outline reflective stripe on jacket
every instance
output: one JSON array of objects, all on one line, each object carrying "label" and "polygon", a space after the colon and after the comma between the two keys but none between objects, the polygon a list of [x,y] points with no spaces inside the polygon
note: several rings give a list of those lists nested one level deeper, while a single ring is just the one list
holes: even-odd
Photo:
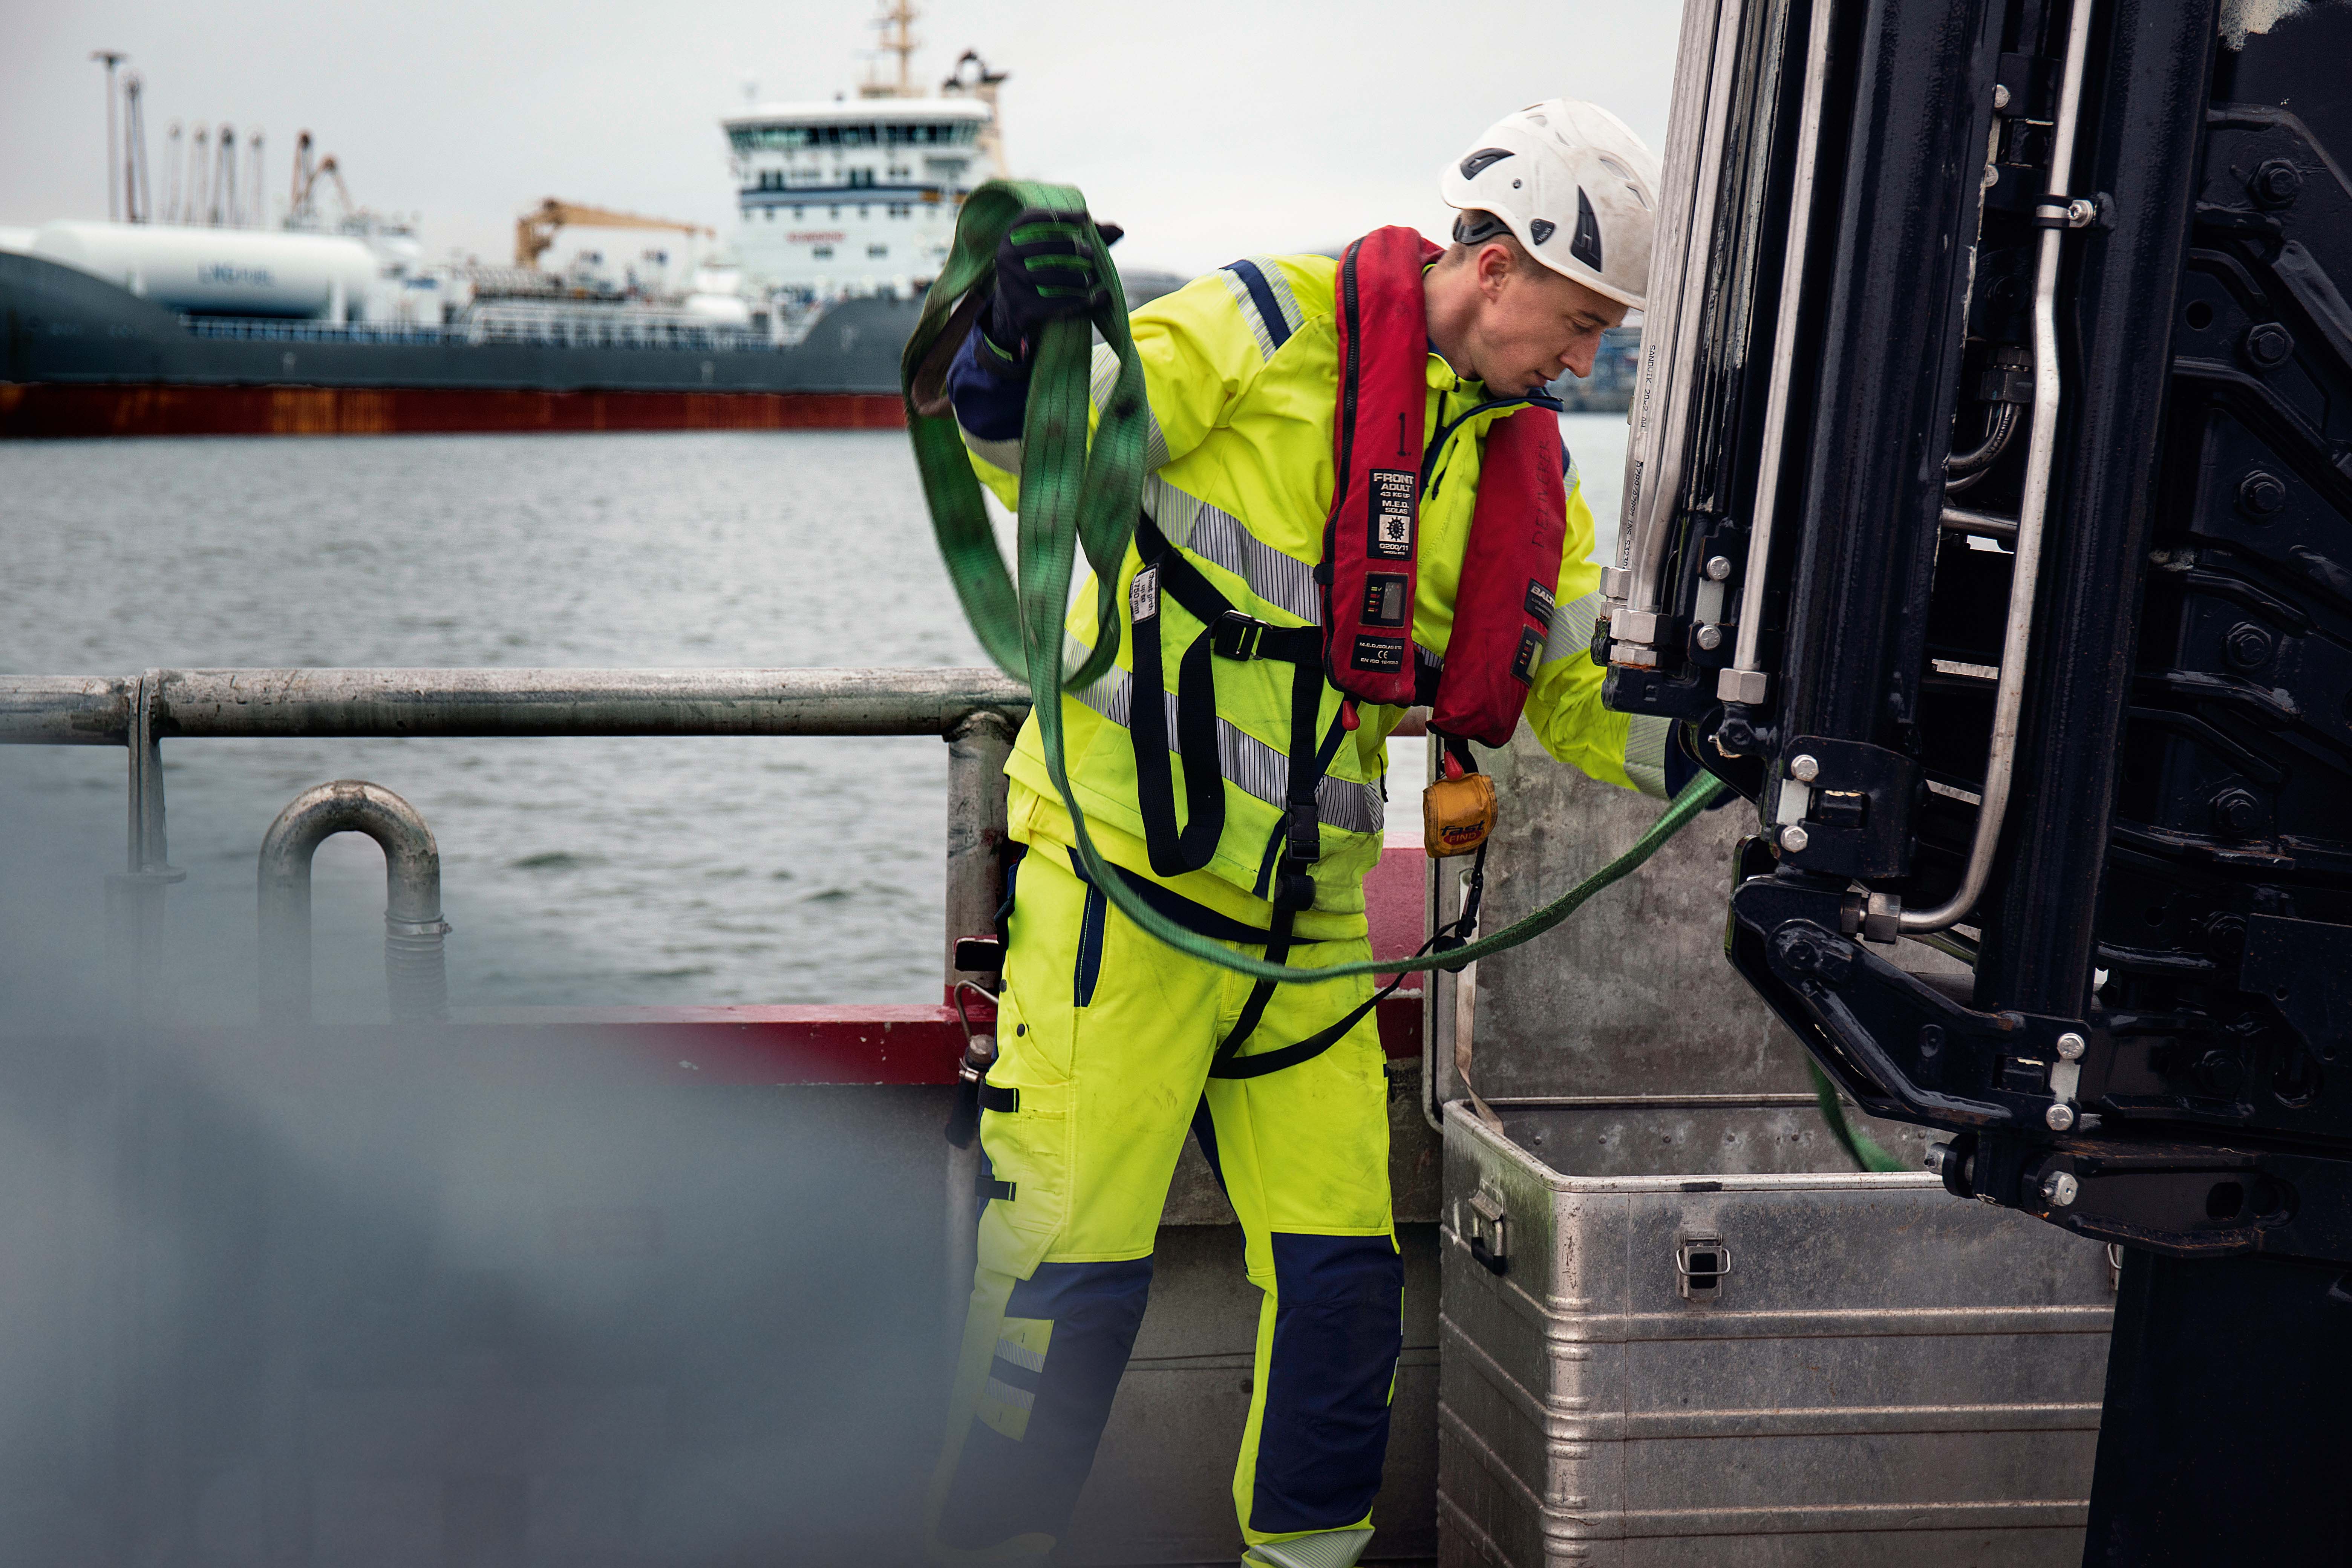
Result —
[{"label": "reflective stripe on jacket", "polygon": [[[1333,317],[1335,261],[1309,257],[1248,258],[1139,308],[1131,318],[1153,421],[1143,505],[1163,533],[1244,613],[1279,626],[1316,625],[1321,613],[1314,574],[1332,489],[1337,351]],[[1549,753],[1602,781],[1664,795],[1666,722],[1614,713],[1601,706],[1601,671],[1586,652],[1600,602],[1592,521],[1570,459],[1559,601],[1525,718]],[[1162,879],[1192,900],[1263,926],[1291,748],[1291,668],[1279,662],[1216,660],[1218,743],[1227,797],[1224,831],[1208,868]],[[1449,637],[1486,429],[1512,407],[1464,416],[1491,395],[1429,353],[1426,430],[1443,444],[1424,490],[1413,639],[1442,658]],[[1418,811],[1416,801],[1384,802],[1385,742],[1403,710],[1367,709],[1317,791],[1322,841],[1314,909],[1297,917],[1301,940],[1326,940],[1363,931],[1362,878],[1379,857],[1385,810]],[[1065,705],[1069,777],[1097,847],[1115,863],[1149,876],[1130,739],[1131,627],[1123,626],[1117,668]],[[1014,837],[1068,844],[1073,833],[1045,769],[1034,722],[1024,726],[1009,767]],[[977,471],[1002,500],[1018,510],[1019,442],[974,435],[971,416],[959,405]],[[1178,605],[1163,603],[1163,635],[1170,661],[1202,628]],[[1096,625],[1092,589],[1079,593],[1067,625],[1074,642],[1092,638]],[[1095,401],[1107,400],[1117,367],[1107,347],[1096,353]],[[1318,731],[1332,723],[1339,694],[1326,685]],[[1132,546],[1122,567],[1123,590],[1139,564]],[[1175,746],[1172,692],[1165,722]]]}]

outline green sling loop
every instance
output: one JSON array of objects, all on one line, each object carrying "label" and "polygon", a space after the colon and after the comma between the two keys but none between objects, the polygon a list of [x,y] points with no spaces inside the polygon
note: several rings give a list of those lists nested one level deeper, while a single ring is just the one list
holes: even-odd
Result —
[{"label": "green sling loop", "polygon": [[[1135,924],[1171,949],[1257,980],[1297,984],[1402,971],[1452,970],[1520,944],[1557,926],[1593,896],[1640,866],[1712,801],[1724,785],[1702,773],[1632,847],[1559,898],[1497,933],[1436,953],[1296,968],[1249,956],[1177,924],[1143,903],[1096,849],[1066,776],[1062,702],[1038,696],[1084,689],[1110,668],[1119,643],[1122,613],[1116,589],[1139,508],[1150,415],[1118,274],[1098,233],[1092,252],[1108,300],[1091,322],[1118,357],[1119,375],[1088,446],[1092,345],[1086,320],[1049,322],[1036,343],[1024,424],[1016,580],[1007,574],[943,385],[948,363],[990,294],[996,247],[1019,214],[1031,207],[1078,211],[1086,203],[1074,186],[992,180],[965,199],[950,254],[929,290],[901,361],[907,420],[942,559],[972,628],[997,666],[1028,686],[1048,773],[1070,817],[1077,857],[1089,879]],[[1097,574],[1097,634],[1089,654],[1073,669],[1064,658],[1064,622],[1078,545]]]}]

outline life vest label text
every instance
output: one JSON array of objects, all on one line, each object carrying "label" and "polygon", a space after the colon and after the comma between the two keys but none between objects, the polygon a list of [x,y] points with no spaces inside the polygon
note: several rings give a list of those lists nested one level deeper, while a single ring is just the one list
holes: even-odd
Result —
[{"label": "life vest label text", "polygon": [[1403,670],[1405,657],[1405,640],[1401,637],[1379,637],[1360,634],[1354,640],[1351,654],[1351,665],[1357,670],[1373,673],[1394,673]]},{"label": "life vest label text", "polygon": [[1369,515],[1368,552],[1372,558],[1404,561],[1413,558],[1413,548],[1418,475],[1410,470],[1369,469],[1368,474]]},{"label": "life vest label text", "polygon": [[1156,567],[1146,567],[1137,573],[1129,584],[1130,621],[1139,623],[1157,617],[1159,599]]}]

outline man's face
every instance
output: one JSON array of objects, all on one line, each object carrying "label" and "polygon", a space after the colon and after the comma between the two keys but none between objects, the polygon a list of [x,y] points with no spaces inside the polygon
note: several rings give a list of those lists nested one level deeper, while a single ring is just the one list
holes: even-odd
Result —
[{"label": "man's face", "polygon": [[1580,377],[1591,374],[1602,331],[1622,322],[1628,309],[1536,262],[1517,260],[1507,247],[1489,243],[1473,258],[1479,301],[1468,331],[1472,372],[1495,394],[1507,395],[1534,389],[1570,371]]}]

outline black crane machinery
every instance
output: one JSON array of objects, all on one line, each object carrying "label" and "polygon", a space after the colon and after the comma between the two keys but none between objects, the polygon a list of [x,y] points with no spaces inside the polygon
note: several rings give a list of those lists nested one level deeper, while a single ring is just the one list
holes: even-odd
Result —
[{"label": "black crane machinery", "polygon": [[[1748,799],[1756,819],[1731,879],[1727,955],[1848,1095],[1869,1111],[1948,1131],[1930,1158],[1954,1195],[2014,1207],[2125,1249],[2085,1563],[2110,1565],[2352,1562],[2352,5],[2248,8],[2210,0],[1695,0],[1687,6],[1619,549],[1593,644],[1612,707],[1678,719],[1680,742]],[[1965,958],[1970,973],[1948,979],[1895,962],[1906,937]]]}]

